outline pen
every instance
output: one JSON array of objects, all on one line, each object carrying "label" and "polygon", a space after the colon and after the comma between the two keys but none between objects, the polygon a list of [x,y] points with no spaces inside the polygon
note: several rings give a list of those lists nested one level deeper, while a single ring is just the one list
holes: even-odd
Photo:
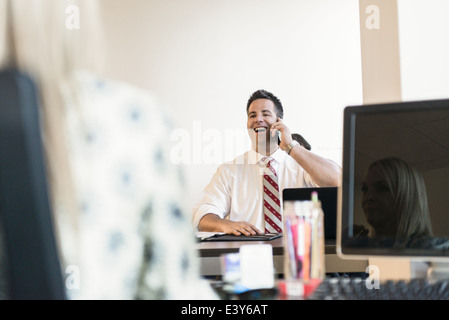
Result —
[{"label": "pen", "polygon": [[292,230],[291,219],[290,217],[287,217],[286,220],[287,244],[288,254],[290,265],[290,271],[292,275],[292,277],[296,279],[297,278],[296,257],[294,245],[294,242]]},{"label": "pen", "polygon": [[310,278],[311,256],[311,222],[309,217],[305,217],[303,223],[303,242],[304,246],[303,250],[303,269],[302,267],[303,275],[303,279],[307,282]]}]

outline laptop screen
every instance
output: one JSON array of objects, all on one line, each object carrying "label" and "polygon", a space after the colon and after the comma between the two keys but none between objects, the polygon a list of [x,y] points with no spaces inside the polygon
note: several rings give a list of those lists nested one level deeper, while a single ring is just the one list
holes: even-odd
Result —
[{"label": "laptop screen", "polygon": [[283,189],[283,202],[288,201],[296,201],[294,200],[302,201],[311,200],[312,196],[312,192],[315,191],[318,193],[318,198],[321,202],[322,207],[324,215],[324,219],[325,239],[327,242],[336,240],[336,232],[337,210],[337,201],[338,187],[311,187],[309,188],[287,188]]}]

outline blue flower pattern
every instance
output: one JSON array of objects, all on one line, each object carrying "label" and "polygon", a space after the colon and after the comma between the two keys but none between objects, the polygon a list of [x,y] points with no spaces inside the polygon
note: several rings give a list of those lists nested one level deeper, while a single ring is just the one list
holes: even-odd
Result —
[{"label": "blue flower pattern", "polygon": [[[179,168],[170,162],[167,140],[170,133],[169,120],[152,96],[146,91],[126,84],[100,79],[90,74],[81,73],[76,77],[80,90],[79,111],[75,107],[75,103],[69,103],[68,118],[68,136],[71,164],[80,205],[79,227],[76,244],[69,239],[69,230],[73,227],[68,221],[60,227],[67,232],[67,238],[62,241],[67,265],[72,264],[79,266],[80,284],[79,288],[67,290],[68,296],[73,299],[208,299],[216,298],[209,285],[200,276],[193,229],[185,209]],[[84,115],[81,119],[77,117],[78,111]]]}]

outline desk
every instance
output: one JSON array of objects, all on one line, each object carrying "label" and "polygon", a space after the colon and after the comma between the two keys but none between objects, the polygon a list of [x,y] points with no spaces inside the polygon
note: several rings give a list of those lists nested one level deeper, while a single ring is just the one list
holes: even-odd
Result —
[{"label": "desk", "polygon": [[[221,275],[220,257],[222,254],[238,252],[240,247],[243,245],[268,244],[272,245],[273,251],[273,261],[276,274],[283,274],[284,256],[283,251],[283,237],[268,241],[226,241],[198,242],[197,247],[198,253],[200,260],[201,276],[217,276]],[[336,244],[325,244],[325,263],[326,273],[332,273],[361,272],[365,272],[368,262],[367,260],[350,260],[342,259],[336,255]]]}]

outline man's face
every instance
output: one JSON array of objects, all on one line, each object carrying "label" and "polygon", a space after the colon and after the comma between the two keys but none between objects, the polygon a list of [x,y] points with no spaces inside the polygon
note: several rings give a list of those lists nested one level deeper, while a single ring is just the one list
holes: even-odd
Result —
[{"label": "man's face", "polygon": [[257,99],[252,102],[248,108],[247,129],[252,142],[253,147],[256,151],[265,150],[269,153],[269,146],[277,146],[278,136],[272,137],[270,129],[272,124],[276,123],[278,119],[275,110],[275,105],[270,99]]}]

